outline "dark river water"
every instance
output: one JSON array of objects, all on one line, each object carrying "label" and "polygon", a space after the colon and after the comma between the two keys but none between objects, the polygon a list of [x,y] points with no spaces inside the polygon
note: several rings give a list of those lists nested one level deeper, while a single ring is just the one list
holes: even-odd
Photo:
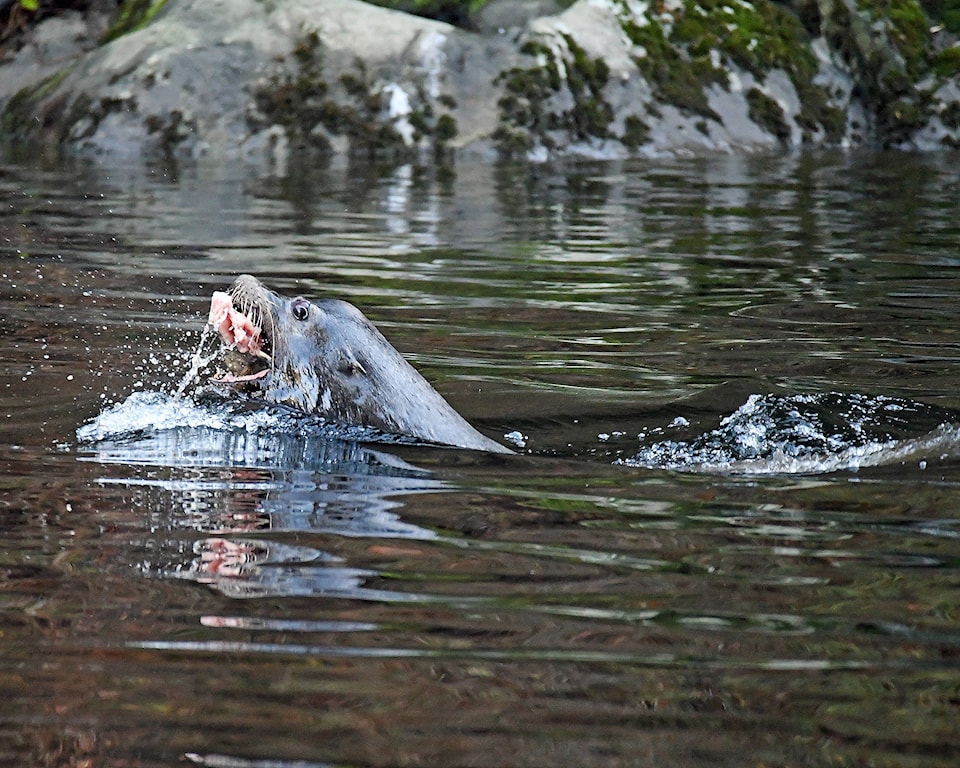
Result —
[{"label": "dark river water", "polygon": [[[333,766],[948,766],[960,759],[960,155],[839,154],[528,167],[462,163],[443,175],[407,166],[300,168],[290,178],[261,178],[240,169],[0,165],[0,761],[3,765],[276,767]],[[465,417],[485,433],[516,448],[514,457],[387,442],[264,406],[177,395],[202,334],[211,295],[245,271],[286,295],[345,297],[359,306]]]}]

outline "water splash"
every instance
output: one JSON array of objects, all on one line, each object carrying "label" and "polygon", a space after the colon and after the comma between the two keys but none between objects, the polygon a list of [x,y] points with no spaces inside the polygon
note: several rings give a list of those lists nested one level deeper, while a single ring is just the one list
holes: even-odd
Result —
[{"label": "water splash", "polygon": [[124,400],[104,410],[90,422],[81,426],[77,431],[77,438],[82,443],[89,443],[127,438],[141,434],[181,428],[198,428],[205,427],[218,430],[240,429],[250,431],[277,425],[275,418],[265,412],[252,411],[239,413],[221,406],[212,406],[196,402],[190,399],[157,391],[134,392]]},{"label": "water splash", "polygon": [[268,435],[289,438],[309,438],[395,444],[415,443],[411,438],[389,435],[370,427],[334,424],[322,418],[280,405],[266,403],[222,393],[217,387],[200,388],[191,398],[159,391],[138,391],[108,408],[75,431],[78,441],[84,444],[121,441],[171,431],[195,430]]},{"label": "water splash", "polygon": [[217,333],[209,323],[204,325],[199,341],[191,359],[190,366],[175,391],[176,397],[182,397],[189,387],[196,382],[199,382],[201,372],[219,356],[219,348],[204,354],[204,348]]},{"label": "water splash", "polygon": [[855,469],[938,455],[957,455],[960,451],[960,415],[948,410],[900,398],[832,393],[819,393],[787,396],[753,394],[734,412],[721,420],[718,427],[688,441],[670,440],[657,442],[642,448],[636,456],[618,462],[631,466],[698,472],[728,472],[748,474],[815,474]]}]

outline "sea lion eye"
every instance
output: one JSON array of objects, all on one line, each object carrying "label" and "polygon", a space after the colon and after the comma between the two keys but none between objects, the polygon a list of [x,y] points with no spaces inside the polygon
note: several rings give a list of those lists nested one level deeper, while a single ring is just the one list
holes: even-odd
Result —
[{"label": "sea lion eye", "polygon": [[299,321],[304,321],[308,319],[309,315],[310,305],[309,301],[301,298],[294,301],[291,308],[291,312],[294,318]]}]

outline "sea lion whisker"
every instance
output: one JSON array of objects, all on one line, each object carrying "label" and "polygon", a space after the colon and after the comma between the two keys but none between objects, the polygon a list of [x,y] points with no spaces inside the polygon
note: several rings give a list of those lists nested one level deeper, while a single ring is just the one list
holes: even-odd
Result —
[{"label": "sea lion whisker", "polygon": [[271,329],[265,327],[268,323],[264,322],[268,320],[272,328],[272,319],[269,313],[264,311],[261,303],[251,296],[244,286],[236,286],[230,293],[234,307],[240,314],[244,315],[261,334],[266,331],[269,337]]}]

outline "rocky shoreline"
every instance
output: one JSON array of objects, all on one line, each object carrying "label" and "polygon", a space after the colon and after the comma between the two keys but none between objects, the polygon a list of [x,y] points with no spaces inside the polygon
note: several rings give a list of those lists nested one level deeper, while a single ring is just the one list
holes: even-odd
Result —
[{"label": "rocky shoreline", "polygon": [[930,22],[915,2],[897,1],[883,17],[858,8],[856,0],[797,0],[787,3],[697,0],[579,0],[563,10],[550,0],[493,0],[469,30],[354,0],[169,0],[144,4],[144,18],[124,34],[106,35],[113,20],[94,3],[86,12],[66,12],[37,23],[0,61],[0,100],[4,138],[84,154],[184,158],[212,156],[265,164],[282,173],[296,152],[438,159],[461,153],[540,160],[563,155],[609,157],[866,145],[926,150],[960,147],[960,49],[954,36]]}]

